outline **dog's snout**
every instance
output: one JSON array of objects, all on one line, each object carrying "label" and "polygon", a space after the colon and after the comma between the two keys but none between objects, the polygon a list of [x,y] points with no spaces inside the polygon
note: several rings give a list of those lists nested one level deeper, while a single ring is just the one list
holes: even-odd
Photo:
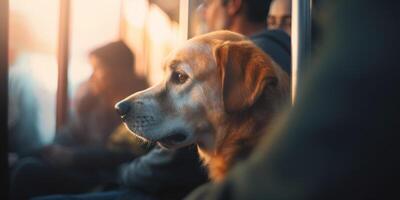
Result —
[{"label": "dog's snout", "polygon": [[115,106],[115,108],[117,112],[120,116],[124,116],[130,111],[131,107],[129,103],[130,102],[123,101],[118,103]]}]

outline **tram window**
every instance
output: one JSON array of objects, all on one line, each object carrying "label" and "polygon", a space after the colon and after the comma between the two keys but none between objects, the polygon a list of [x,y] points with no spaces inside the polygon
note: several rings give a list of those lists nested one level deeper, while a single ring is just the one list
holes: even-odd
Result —
[{"label": "tram window", "polygon": [[121,34],[123,39],[133,50],[136,56],[136,64],[135,69],[137,74],[146,76],[151,85],[160,81],[163,76],[163,58],[180,42],[179,33],[179,21],[177,16],[179,16],[179,1],[157,1],[137,0],[124,0],[121,23],[122,30]]},{"label": "tram window", "polygon": [[57,46],[59,18],[59,0],[38,0],[34,1],[16,0],[9,0],[9,89],[8,93],[9,97],[9,110],[8,119],[9,141],[9,151],[16,153],[26,153],[30,150],[47,143],[51,142],[54,136],[55,126],[55,115],[57,80]]},{"label": "tram window", "polygon": [[69,48],[69,58],[68,75],[69,79],[68,81],[69,97],[72,97],[78,85],[89,77],[92,71],[92,69],[88,60],[88,55],[90,51],[97,47],[116,40],[119,38],[120,13],[122,0],[87,0],[83,1],[79,0],[71,0],[70,5],[70,25]]}]

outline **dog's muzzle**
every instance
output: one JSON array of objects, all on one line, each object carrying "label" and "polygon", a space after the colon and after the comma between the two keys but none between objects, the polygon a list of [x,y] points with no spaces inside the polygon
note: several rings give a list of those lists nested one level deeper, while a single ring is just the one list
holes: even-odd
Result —
[{"label": "dog's muzzle", "polygon": [[159,118],[155,117],[153,113],[146,111],[143,102],[139,101],[133,103],[128,101],[121,101],[121,102],[116,103],[115,108],[117,112],[120,116],[123,122],[128,126],[129,130],[130,130],[136,134],[138,134],[143,137],[147,137],[144,135],[144,131],[151,129],[156,126],[159,122]]},{"label": "dog's muzzle", "polygon": [[162,146],[166,148],[172,148],[180,146],[189,142],[192,141],[192,137],[190,137],[188,131],[181,123],[177,123],[173,121],[165,122],[161,120],[163,119],[154,107],[149,106],[149,104],[146,104],[142,101],[124,100],[119,102],[115,106],[116,110],[127,127],[133,134],[151,142],[158,142]]}]

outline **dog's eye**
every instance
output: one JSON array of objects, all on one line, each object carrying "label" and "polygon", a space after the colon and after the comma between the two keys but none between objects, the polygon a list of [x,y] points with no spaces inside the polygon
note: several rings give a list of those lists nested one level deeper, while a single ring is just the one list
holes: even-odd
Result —
[{"label": "dog's eye", "polygon": [[180,72],[173,72],[171,79],[172,81],[173,82],[177,84],[181,84],[185,83],[188,78],[189,77],[185,74]]}]

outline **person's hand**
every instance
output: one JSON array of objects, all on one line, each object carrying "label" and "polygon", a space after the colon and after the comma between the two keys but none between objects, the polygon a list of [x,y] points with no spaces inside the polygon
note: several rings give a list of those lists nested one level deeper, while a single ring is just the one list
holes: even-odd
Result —
[{"label": "person's hand", "polygon": [[59,145],[56,144],[54,145],[45,146],[42,152],[42,157],[48,162],[52,165],[59,167],[67,167],[73,164],[73,158],[74,154],[73,149]]}]

